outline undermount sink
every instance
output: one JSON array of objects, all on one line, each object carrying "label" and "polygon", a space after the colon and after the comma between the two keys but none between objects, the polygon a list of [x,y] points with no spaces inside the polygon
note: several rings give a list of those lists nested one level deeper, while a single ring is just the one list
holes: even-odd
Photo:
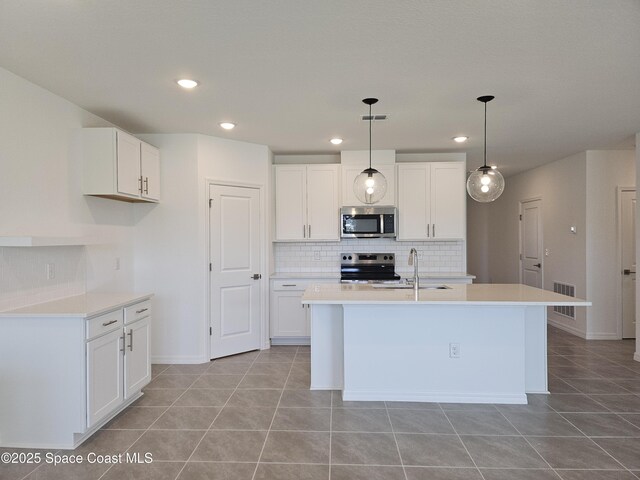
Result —
[{"label": "undermount sink", "polygon": [[[410,290],[414,289],[413,285],[409,284],[373,284],[373,288],[393,289],[397,289]],[[451,287],[444,285],[423,285],[419,286],[419,290],[438,290],[451,289]]]}]

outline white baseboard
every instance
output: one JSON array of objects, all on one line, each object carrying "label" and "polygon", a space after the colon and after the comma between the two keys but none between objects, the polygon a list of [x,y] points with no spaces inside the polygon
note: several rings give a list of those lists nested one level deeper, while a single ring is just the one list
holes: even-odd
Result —
[{"label": "white baseboard", "polygon": [[271,340],[271,346],[280,345],[306,345],[304,346],[310,345],[310,337],[273,337]]},{"label": "white baseboard", "polygon": [[206,363],[210,361],[208,358],[199,356],[181,356],[161,355],[155,356],[151,355],[151,364],[199,364]]},{"label": "white baseboard", "polygon": [[557,321],[548,317],[547,323],[557,328],[582,338],[587,338],[584,332],[576,328]]},{"label": "white baseboard", "polygon": [[486,394],[480,393],[476,394],[472,393],[467,394],[451,393],[411,393],[376,391],[354,391],[344,390],[342,396],[343,401],[386,401],[419,402],[458,403],[521,404],[526,404],[528,403],[526,394]]},{"label": "white baseboard", "polygon": [[615,333],[587,333],[586,338],[588,340],[621,340],[621,338]]}]

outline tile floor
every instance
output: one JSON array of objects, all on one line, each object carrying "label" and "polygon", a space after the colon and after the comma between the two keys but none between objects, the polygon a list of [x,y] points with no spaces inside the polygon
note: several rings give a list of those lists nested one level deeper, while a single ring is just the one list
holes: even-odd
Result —
[{"label": "tile floor", "polygon": [[270,479],[399,480],[516,480],[523,479],[550,480],[628,480],[640,478],[640,363],[633,361],[634,341],[586,341],[550,327],[549,350],[550,395],[531,395],[527,406],[376,402],[342,402],[338,392],[309,392],[309,347],[275,347],[268,351],[247,353],[201,365],[154,365],[154,379],[145,390],[145,396],[98,432],[74,453],[152,452],[154,461],[150,464],[91,465],[0,467],[0,480],[83,479],[155,479],[264,480]]}]

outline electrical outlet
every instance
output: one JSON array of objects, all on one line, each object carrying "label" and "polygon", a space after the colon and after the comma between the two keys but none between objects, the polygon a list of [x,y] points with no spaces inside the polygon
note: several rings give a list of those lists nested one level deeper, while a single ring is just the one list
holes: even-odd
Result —
[{"label": "electrical outlet", "polygon": [[313,255],[315,261],[319,261],[320,259],[320,251],[315,251],[314,250]]},{"label": "electrical outlet", "polygon": [[449,354],[450,358],[460,358],[460,344],[458,343],[450,343],[449,346]]},{"label": "electrical outlet", "polygon": [[50,280],[55,279],[55,264],[53,263],[47,263],[46,266],[46,276],[47,280]]},{"label": "electrical outlet", "polygon": [[550,250],[549,248],[545,248],[544,253],[545,257],[548,257],[550,254]]},{"label": "electrical outlet", "polygon": [[114,266],[115,270],[120,270],[120,257],[116,257],[115,259]]}]

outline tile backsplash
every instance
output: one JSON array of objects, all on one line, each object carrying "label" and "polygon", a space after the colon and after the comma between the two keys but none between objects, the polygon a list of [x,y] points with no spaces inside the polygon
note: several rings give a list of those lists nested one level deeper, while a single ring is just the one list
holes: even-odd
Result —
[{"label": "tile backsplash", "polygon": [[[26,248],[4,247],[0,248],[0,311],[8,310],[84,293],[86,286],[86,255],[84,246],[55,246],[53,247],[34,247]],[[47,264],[53,264],[53,278],[47,278]]]},{"label": "tile backsplash", "polygon": [[300,272],[317,273],[339,273],[340,263],[340,252],[359,252],[366,253],[379,252],[384,253],[388,252],[396,255],[396,272],[402,275],[413,273],[413,267],[408,265],[409,250],[416,247],[419,257],[420,273],[461,272],[466,271],[465,246],[464,241],[398,242],[392,239],[356,239],[339,242],[279,243],[274,243],[274,264],[275,272],[282,273],[296,273]]}]

